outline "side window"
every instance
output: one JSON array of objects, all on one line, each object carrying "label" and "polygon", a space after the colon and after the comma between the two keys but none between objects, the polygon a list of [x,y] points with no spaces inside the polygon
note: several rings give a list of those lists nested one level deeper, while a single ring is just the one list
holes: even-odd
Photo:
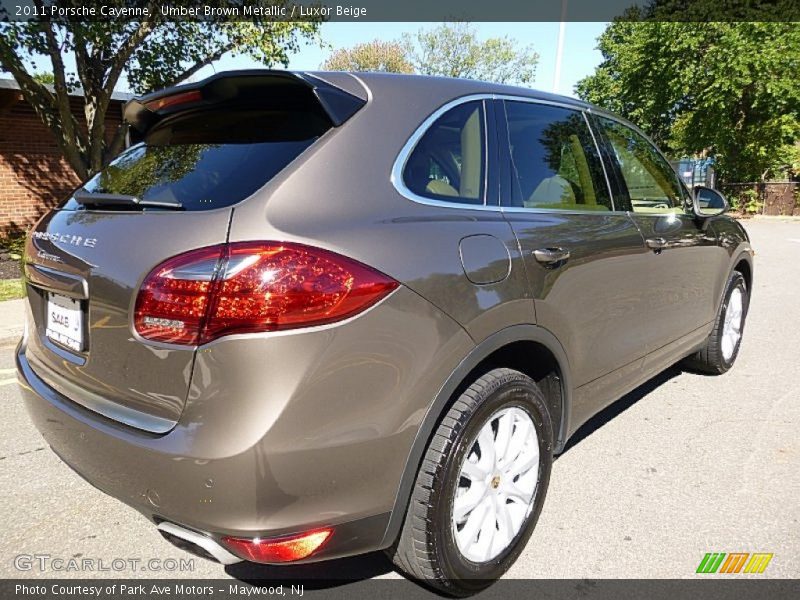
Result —
[{"label": "side window", "polygon": [[631,201],[633,212],[655,214],[684,212],[684,196],[677,175],[649,141],[632,129],[618,122],[604,118],[599,118]]},{"label": "side window", "polygon": [[577,210],[608,211],[613,210],[599,156],[594,141],[582,114],[574,110],[527,102],[505,101],[505,106],[508,129],[513,181],[511,204],[518,207],[558,210]]},{"label": "side window", "polygon": [[462,104],[445,113],[425,132],[410,155],[403,172],[403,180],[407,188],[415,194],[431,199],[470,204],[483,204],[486,164],[486,140],[483,104],[480,100]]}]

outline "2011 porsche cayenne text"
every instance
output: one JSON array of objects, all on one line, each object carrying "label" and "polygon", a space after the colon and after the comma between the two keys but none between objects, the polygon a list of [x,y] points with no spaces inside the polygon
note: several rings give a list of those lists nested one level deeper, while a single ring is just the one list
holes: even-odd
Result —
[{"label": "2011 porsche cayenne text", "polygon": [[586,419],[661,370],[682,359],[707,372],[723,373],[736,361],[752,287],[752,250],[743,228],[725,214],[725,198],[709,188],[687,191],[659,151],[632,124],[574,99],[472,81],[378,74],[248,71],[227,73],[136,99],[125,107],[133,145],[38,222],[26,246],[27,330],[16,355],[27,410],[52,449],[91,484],[139,510],[176,544],[222,562],[309,562],[384,549],[402,571],[450,594],[469,594],[501,575],[522,551],[542,509],[554,456]]}]

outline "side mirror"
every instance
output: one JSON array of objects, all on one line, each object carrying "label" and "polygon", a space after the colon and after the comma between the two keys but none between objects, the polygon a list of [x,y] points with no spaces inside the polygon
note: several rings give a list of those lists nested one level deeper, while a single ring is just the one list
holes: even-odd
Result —
[{"label": "side mirror", "polygon": [[706,218],[720,215],[728,211],[730,206],[727,200],[719,191],[703,186],[697,186],[694,188],[693,211],[698,218]]}]

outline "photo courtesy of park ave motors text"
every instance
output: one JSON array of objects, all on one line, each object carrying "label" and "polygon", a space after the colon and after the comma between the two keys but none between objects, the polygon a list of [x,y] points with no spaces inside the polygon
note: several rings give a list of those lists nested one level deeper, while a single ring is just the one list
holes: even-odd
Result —
[{"label": "photo courtesy of park ave motors text", "polygon": [[0,435],[1,588],[3,597],[246,597],[257,595],[460,597],[519,594],[566,597],[578,591],[589,597],[795,597],[800,591],[800,384],[800,11],[794,0],[744,2],[622,0],[600,5],[583,0],[395,5],[373,0],[342,7],[335,3],[161,2],[111,0],[100,5],[2,0],[0,4],[0,401],[6,410]]}]

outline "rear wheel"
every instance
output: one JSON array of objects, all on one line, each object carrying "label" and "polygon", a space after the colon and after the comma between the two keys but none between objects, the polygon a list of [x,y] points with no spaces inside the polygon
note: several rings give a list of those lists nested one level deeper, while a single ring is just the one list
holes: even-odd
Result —
[{"label": "rear wheel", "polygon": [[722,374],[729,370],[733,365],[738,355],[749,303],[749,294],[744,277],[738,271],[734,271],[729,278],[722,304],[713,329],[704,347],[699,351],[687,359],[686,363],[689,368],[711,374]]},{"label": "rear wheel", "polygon": [[409,576],[452,595],[466,595],[487,587],[508,569],[523,549],[536,523],[544,501],[552,464],[552,427],[544,398],[533,380],[522,373],[509,369],[495,369],[480,378],[464,391],[444,417],[431,440],[419,471],[400,537],[388,552],[394,563]]}]

